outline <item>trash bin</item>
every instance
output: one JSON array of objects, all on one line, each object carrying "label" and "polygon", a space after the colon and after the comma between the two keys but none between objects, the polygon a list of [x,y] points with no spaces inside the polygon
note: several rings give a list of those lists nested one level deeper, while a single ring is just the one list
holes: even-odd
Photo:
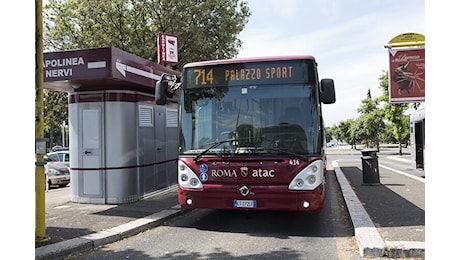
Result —
[{"label": "trash bin", "polygon": [[375,185],[380,184],[379,173],[377,150],[373,149],[365,149],[361,150],[362,155],[361,160],[362,158],[362,168],[363,180],[363,184],[370,185]]}]

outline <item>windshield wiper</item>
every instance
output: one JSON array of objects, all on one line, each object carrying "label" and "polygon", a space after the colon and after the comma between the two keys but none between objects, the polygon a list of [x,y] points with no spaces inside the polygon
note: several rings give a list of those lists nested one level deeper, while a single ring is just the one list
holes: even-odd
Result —
[{"label": "windshield wiper", "polygon": [[194,160],[195,162],[200,158],[206,153],[210,150],[224,143],[232,142],[245,141],[246,141],[250,138],[231,138],[233,139],[228,139],[214,142],[212,143],[207,143],[212,145],[206,149],[202,151],[194,157]]},{"label": "windshield wiper", "polygon": [[224,143],[235,141],[237,141],[237,139],[227,139],[225,140],[217,141],[213,143],[212,144],[212,145],[198,154],[194,157],[194,161],[196,162],[199,158],[210,150]]}]

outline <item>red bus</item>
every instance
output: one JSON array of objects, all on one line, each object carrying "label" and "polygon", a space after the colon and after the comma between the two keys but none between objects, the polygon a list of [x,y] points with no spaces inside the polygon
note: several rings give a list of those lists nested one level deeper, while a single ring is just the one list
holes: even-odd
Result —
[{"label": "red bus", "polygon": [[179,118],[178,201],[182,208],[203,208],[226,209],[301,211],[318,212],[323,209],[325,201],[325,136],[321,104],[335,103],[335,92],[333,79],[318,80],[317,64],[313,56],[294,56],[219,60],[198,62],[185,65],[182,73]]}]

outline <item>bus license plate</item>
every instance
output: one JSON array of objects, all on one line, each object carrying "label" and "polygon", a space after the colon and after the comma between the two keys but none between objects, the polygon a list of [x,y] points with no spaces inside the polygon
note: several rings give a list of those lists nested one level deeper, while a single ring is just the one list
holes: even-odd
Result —
[{"label": "bus license plate", "polygon": [[234,200],[234,207],[237,208],[256,208],[257,204],[255,200]]}]

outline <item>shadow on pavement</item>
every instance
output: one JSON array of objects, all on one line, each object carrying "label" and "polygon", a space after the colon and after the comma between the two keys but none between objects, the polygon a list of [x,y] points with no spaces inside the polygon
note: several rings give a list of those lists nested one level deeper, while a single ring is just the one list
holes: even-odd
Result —
[{"label": "shadow on pavement", "polygon": [[371,218],[375,224],[381,227],[396,227],[420,225],[425,225],[425,211],[390,189],[386,186],[400,186],[401,189],[407,186],[403,183],[387,183],[379,185],[364,185],[362,179],[362,171],[357,167],[343,167],[342,169],[345,175],[356,194]]}]

